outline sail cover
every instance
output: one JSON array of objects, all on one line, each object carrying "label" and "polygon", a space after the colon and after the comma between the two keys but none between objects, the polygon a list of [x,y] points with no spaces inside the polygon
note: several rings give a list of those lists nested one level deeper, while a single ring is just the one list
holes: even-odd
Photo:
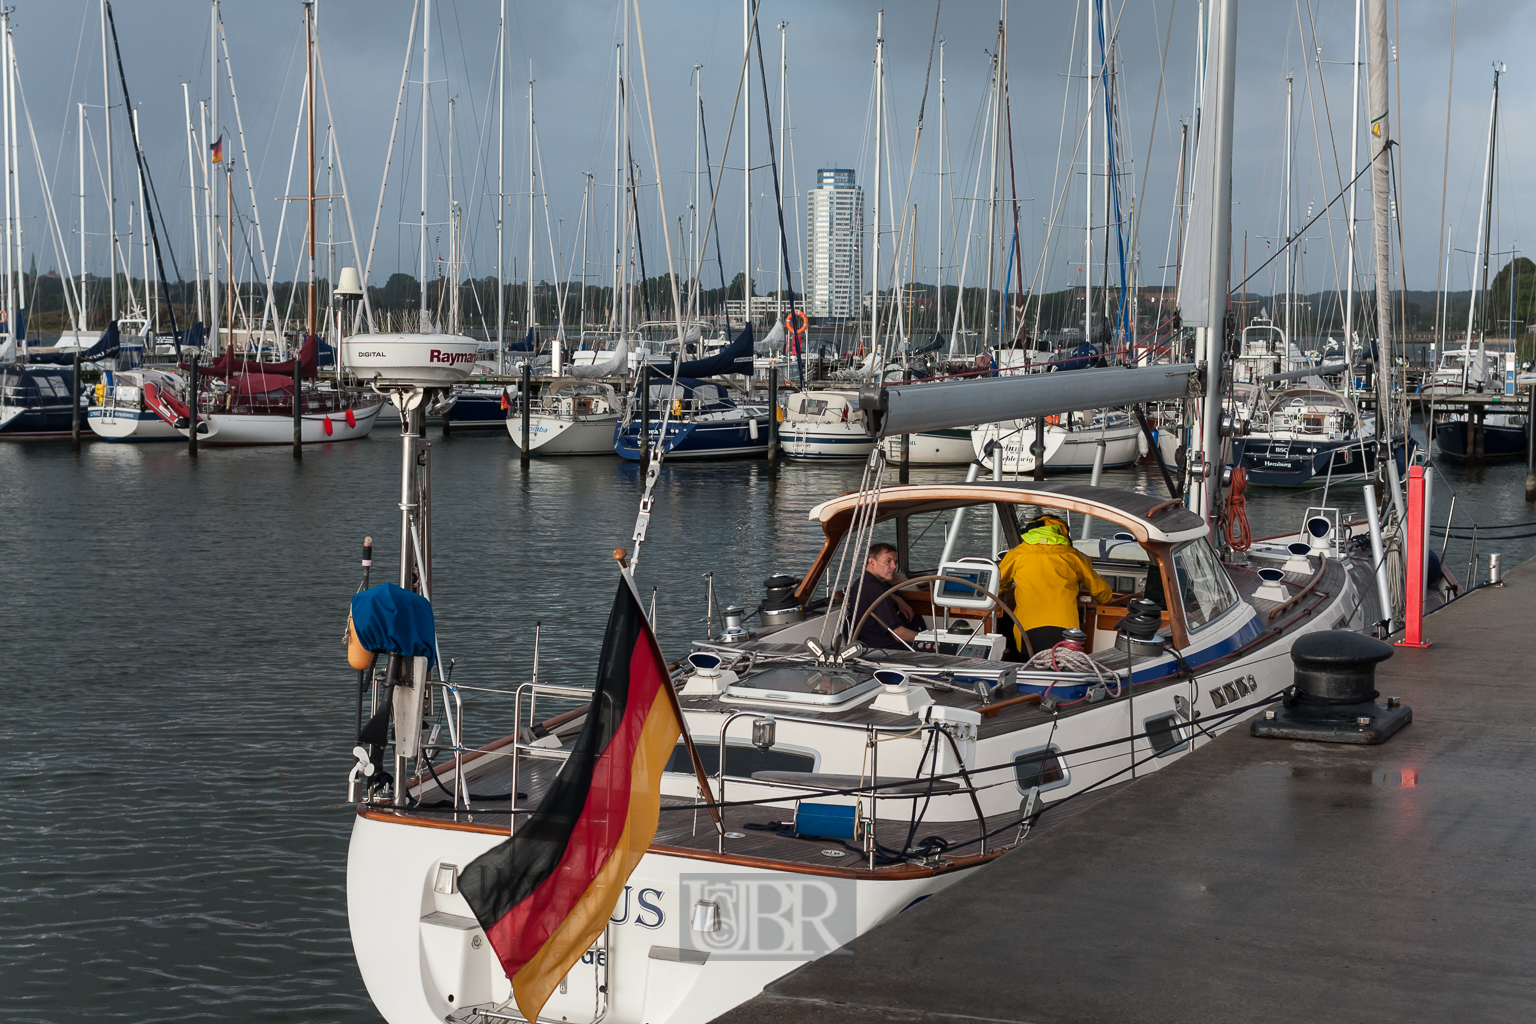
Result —
[{"label": "sail cover", "polygon": [[678,377],[692,377],[696,378],[733,373],[751,374],[753,370],[753,330],[749,322],[732,343],[713,356],[681,363],[676,372]]},{"label": "sail cover", "polygon": [[627,370],[629,348],[628,340],[621,337],[608,359],[588,365],[570,365],[565,369],[568,376],[580,379],[593,379],[619,375]]}]

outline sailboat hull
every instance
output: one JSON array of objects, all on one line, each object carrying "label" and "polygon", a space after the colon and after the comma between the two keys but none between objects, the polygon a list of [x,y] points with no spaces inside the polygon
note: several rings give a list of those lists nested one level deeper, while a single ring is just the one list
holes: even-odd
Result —
[{"label": "sailboat hull", "polygon": [[[291,414],[243,414],[209,413],[199,416],[199,443],[211,446],[244,446],[291,445],[293,441],[293,420]],[[348,425],[345,410],[301,415],[301,440],[303,444],[333,443],[359,439],[368,436],[384,403],[380,401],[368,405],[352,407],[354,424]],[[177,432],[185,437],[189,430],[182,428]]]},{"label": "sailboat hull", "polygon": [[[554,456],[610,456],[614,454],[614,431],[619,419],[617,414],[597,417],[569,418],[535,414],[529,416],[529,455],[533,457]],[[522,422],[520,416],[505,418],[505,426],[516,446],[520,449],[522,445]]]}]

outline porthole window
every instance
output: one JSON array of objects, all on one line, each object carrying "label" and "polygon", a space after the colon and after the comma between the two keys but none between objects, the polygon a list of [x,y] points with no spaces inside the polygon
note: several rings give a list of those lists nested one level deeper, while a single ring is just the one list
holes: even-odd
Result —
[{"label": "porthole window", "polygon": [[1178,714],[1166,714],[1147,719],[1144,724],[1149,744],[1157,755],[1162,755],[1184,747],[1185,741]]},{"label": "porthole window", "polygon": [[1038,786],[1040,790],[1045,791],[1065,784],[1067,780],[1066,771],[1061,761],[1059,748],[1053,747],[1026,751],[1015,756],[1014,768],[1017,785],[1022,793]]}]

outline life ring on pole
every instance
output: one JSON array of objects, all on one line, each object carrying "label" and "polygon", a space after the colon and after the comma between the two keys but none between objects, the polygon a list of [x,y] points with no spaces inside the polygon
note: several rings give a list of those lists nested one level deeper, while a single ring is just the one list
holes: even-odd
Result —
[{"label": "life ring on pole", "polygon": [[786,350],[788,354],[799,354],[803,347],[805,341],[808,324],[808,318],[802,310],[793,310],[785,316],[784,324],[786,329],[788,344]]}]

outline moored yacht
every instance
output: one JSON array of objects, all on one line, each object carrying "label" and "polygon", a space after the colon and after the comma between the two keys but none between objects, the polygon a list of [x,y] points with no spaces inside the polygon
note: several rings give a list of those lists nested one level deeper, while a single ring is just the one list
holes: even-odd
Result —
[{"label": "moored yacht", "polygon": [[784,399],[782,421],[779,425],[780,444],[785,455],[791,459],[813,461],[864,460],[877,443],[865,432],[858,410],[858,392],[851,390],[816,390],[796,393]]},{"label": "moored yacht", "polygon": [[[550,383],[533,403],[529,415],[529,456],[580,455],[612,455],[614,451],[614,432],[620,418],[620,402],[611,385],[599,380],[560,379]],[[505,418],[505,426],[518,448],[523,444],[521,415],[513,414]]]}]

